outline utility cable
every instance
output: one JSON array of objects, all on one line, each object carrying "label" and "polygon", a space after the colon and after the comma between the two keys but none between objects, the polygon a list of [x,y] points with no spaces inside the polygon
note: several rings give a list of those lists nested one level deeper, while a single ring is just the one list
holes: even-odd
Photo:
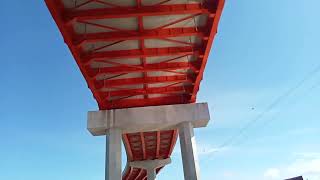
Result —
[{"label": "utility cable", "polygon": [[268,113],[276,106],[282,102],[285,98],[289,96],[296,90],[304,84],[309,79],[320,71],[320,65],[318,65],[315,69],[310,72],[300,81],[294,86],[282,94],[277,98],[262,112],[258,114],[255,118],[248,122],[236,133],[229,138],[223,143],[219,146],[218,146],[217,151],[214,152],[216,153],[220,151],[220,150],[225,148],[233,143],[239,136],[243,135],[246,130],[250,128],[250,127],[261,119]]},{"label": "utility cable", "polygon": [[[309,92],[315,89],[320,86],[320,81],[316,83],[305,91],[305,92],[302,96],[295,98],[295,101],[290,105],[294,105],[296,104],[300,101],[302,97],[306,96]],[[262,121],[262,124],[260,124],[260,128],[261,127],[259,132],[261,132],[261,130],[266,128],[269,124],[277,119],[277,117],[281,112],[282,111],[278,111],[277,113],[276,111],[276,115],[275,113],[270,120],[266,120]],[[237,142],[239,143],[233,144],[237,146],[238,146],[242,144],[248,139],[249,139],[248,135],[245,135],[242,141]]]}]

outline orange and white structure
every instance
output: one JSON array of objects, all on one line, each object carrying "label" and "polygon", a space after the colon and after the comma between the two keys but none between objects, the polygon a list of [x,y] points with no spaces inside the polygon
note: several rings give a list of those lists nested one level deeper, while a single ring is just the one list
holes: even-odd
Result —
[{"label": "orange and white structure", "polygon": [[[200,179],[193,128],[205,127],[210,119],[207,103],[196,103],[196,97],[217,29],[224,4],[224,0],[45,0],[48,7],[65,41],[68,46],[99,106],[99,110],[88,113],[88,130],[94,135],[106,135],[106,180],[136,180],[155,179],[156,175],[167,164],[171,162],[170,156],[172,152],[179,133],[185,179],[191,180]],[[128,162],[124,172],[121,172],[121,140],[125,144]]]}]

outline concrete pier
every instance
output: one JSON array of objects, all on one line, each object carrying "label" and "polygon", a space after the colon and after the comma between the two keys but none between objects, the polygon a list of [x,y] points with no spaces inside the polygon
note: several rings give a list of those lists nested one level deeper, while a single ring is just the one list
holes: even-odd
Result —
[{"label": "concrete pier", "polygon": [[88,112],[88,121],[87,128],[92,135],[97,136],[105,135],[109,129],[113,127],[120,128],[123,133],[128,133],[143,132],[163,130],[168,130],[177,129],[180,123],[185,122],[190,122],[194,128],[206,127],[208,123],[210,118],[209,111],[207,103],[197,103],[195,104],[184,104],[174,105],[154,106],[134,108],[122,109],[107,110],[99,111],[92,111]]},{"label": "concrete pier", "polygon": [[106,153],[105,172],[105,180],[122,180],[121,167],[121,145],[122,133],[121,129],[117,128],[110,128],[106,136]]},{"label": "concrete pier", "polygon": [[185,122],[180,124],[179,129],[179,134],[181,150],[182,159],[184,172],[184,176],[185,180],[199,180],[200,178],[200,170],[199,166],[198,157],[196,149],[196,143],[194,135],[193,125],[189,122]]},{"label": "concrete pier", "polygon": [[[194,128],[206,127],[210,118],[208,106],[206,103],[197,103],[195,104],[186,104],[174,105],[156,106],[133,108],[88,112],[88,129],[92,135],[97,136],[106,135],[106,180],[121,180],[121,142],[122,134],[128,133],[145,132],[179,129],[179,135],[185,180],[200,180],[200,172],[194,134]],[[161,159],[142,161],[129,162],[129,166],[142,168],[147,170],[148,180],[154,180],[156,177],[156,169],[170,163],[171,162],[170,158],[166,159]]]}]

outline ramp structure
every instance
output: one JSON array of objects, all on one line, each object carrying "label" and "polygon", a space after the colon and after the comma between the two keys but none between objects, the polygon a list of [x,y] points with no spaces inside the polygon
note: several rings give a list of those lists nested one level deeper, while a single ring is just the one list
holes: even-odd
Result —
[{"label": "ramp structure", "polygon": [[[206,104],[195,104],[196,97],[216,32],[224,4],[224,0],[45,0],[48,7],[63,37],[78,65],[99,106],[99,112],[89,112],[88,121],[88,129],[94,135],[107,135],[106,179],[115,179],[138,180],[151,179],[168,163],[179,133],[181,142],[185,179],[199,179],[193,132],[193,128],[206,126],[209,119],[209,115]],[[121,138],[126,148],[128,162],[125,171],[121,174]],[[163,117],[157,121],[162,123],[148,123],[152,118],[157,119],[155,116]],[[185,115],[177,115],[176,111]]]}]

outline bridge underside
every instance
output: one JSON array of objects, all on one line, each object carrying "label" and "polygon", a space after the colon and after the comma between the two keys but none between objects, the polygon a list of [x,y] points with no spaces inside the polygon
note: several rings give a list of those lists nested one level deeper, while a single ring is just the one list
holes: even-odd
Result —
[{"label": "bridge underside", "polygon": [[[50,11],[63,36],[64,40],[70,49],[98,104],[100,110],[128,108],[137,107],[195,103],[205,67],[214,38],[224,3],[224,0],[45,0]],[[129,162],[169,158],[175,145],[177,137],[177,129],[161,131],[128,133],[121,136],[125,145]],[[139,180],[146,179],[146,171],[142,169],[128,166],[122,179],[133,180]],[[162,167],[158,167],[158,173]]]}]

